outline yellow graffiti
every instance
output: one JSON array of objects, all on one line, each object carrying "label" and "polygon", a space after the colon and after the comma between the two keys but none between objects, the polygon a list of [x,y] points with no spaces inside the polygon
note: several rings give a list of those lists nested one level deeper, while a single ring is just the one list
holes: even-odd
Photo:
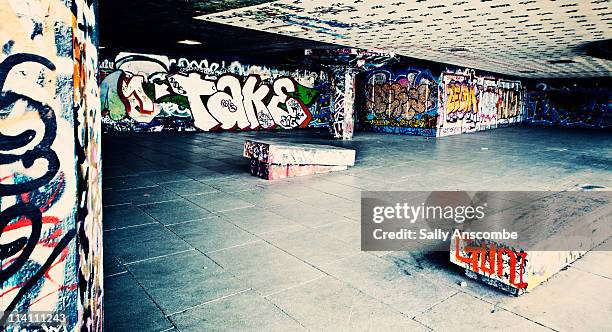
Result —
[{"label": "yellow graffiti", "polygon": [[455,83],[449,83],[446,88],[447,93],[446,112],[447,114],[466,113],[477,113],[478,108],[478,104],[475,92],[474,86],[465,84]]}]

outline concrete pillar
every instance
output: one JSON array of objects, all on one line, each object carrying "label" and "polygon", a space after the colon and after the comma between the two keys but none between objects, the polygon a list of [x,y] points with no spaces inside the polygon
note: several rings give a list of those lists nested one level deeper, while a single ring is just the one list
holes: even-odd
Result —
[{"label": "concrete pillar", "polygon": [[356,69],[344,66],[336,66],[331,67],[332,77],[332,109],[330,123],[330,130],[333,137],[345,140],[351,140],[354,134],[355,116],[355,77],[358,71]]},{"label": "concrete pillar", "polygon": [[[100,125],[100,105],[97,78],[97,51],[96,0],[5,0],[0,3],[0,183],[0,253],[2,294],[0,298],[0,325],[8,324],[12,315],[42,312],[58,314],[66,331],[84,330],[101,331],[103,318],[102,303],[103,298]],[[52,330],[53,323],[39,323],[37,329]],[[22,326],[7,325],[6,330],[22,331]]]}]

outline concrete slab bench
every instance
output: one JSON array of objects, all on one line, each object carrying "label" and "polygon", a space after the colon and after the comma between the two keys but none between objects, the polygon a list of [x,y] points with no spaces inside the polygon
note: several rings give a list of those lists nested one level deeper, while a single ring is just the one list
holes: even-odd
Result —
[{"label": "concrete slab bench", "polygon": [[514,243],[521,243],[516,246],[509,246],[502,240],[482,240],[452,238],[450,249],[450,261],[466,269],[466,275],[518,296],[533,289],[612,236],[612,192],[607,192],[571,192],[549,193],[534,199],[525,196],[525,203],[498,213],[495,217],[505,229],[518,231],[522,237]]},{"label": "concrete slab bench", "polygon": [[251,159],[251,174],[269,180],[331,172],[335,171],[346,170],[349,166],[353,166],[355,162],[355,150],[325,145],[292,143],[276,141],[250,140],[246,140],[244,146],[243,157]]}]

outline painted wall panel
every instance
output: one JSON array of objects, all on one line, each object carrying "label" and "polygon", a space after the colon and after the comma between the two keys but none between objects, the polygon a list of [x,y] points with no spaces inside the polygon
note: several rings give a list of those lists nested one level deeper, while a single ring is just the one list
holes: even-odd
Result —
[{"label": "painted wall panel", "polygon": [[563,86],[541,83],[528,93],[527,108],[527,122],[539,125],[588,128],[612,128],[612,89],[608,86],[602,84],[602,86]]},{"label": "painted wall panel", "polygon": [[244,65],[238,62],[213,62],[205,59],[196,61],[183,58],[173,59],[166,56],[120,53],[112,60],[102,61],[101,90],[103,130],[107,132],[130,131],[165,131],[287,129],[328,126],[331,106],[330,83],[327,73],[302,70],[291,71],[252,65]]},{"label": "painted wall panel", "polygon": [[438,79],[428,69],[416,68],[409,68],[398,70],[382,69],[367,73],[365,88],[365,105],[360,116],[360,123],[364,130],[392,133],[432,136],[445,136],[490,129],[522,122],[524,118],[524,90],[521,82],[504,80],[499,78],[475,75],[473,71],[468,71],[455,73],[443,72]]},{"label": "painted wall panel", "polygon": [[437,129],[437,136],[445,136],[491,129],[520,123],[524,121],[524,96],[525,92],[520,81],[509,81],[492,77],[482,77],[471,74],[463,74],[443,73],[440,82],[439,105],[439,113]]},{"label": "painted wall panel", "polygon": [[360,121],[366,130],[395,133],[413,134],[431,136],[435,136],[435,131],[437,118],[438,86],[437,79],[427,70],[415,68],[410,68],[398,71],[384,70],[373,71],[367,74],[365,91],[366,97],[366,104]]}]

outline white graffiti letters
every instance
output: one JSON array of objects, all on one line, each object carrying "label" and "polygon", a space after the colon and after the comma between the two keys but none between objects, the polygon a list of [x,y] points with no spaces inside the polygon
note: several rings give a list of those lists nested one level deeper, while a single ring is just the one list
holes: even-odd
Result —
[{"label": "white graffiti letters", "polygon": [[[212,115],[221,125],[221,129],[231,129],[235,127],[241,128],[249,128],[251,124],[243,106],[242,99],[241,85],[239,79],[230,75],[223,75],[217,82],[217,88],[218,92],[211,96],[207,104],[209,110]],[[230,91],[229,95],[226,91]]]},{"label": "white graffiti letters", "polygon": [[[296,99],[287,95],[297,91],[297,84],[293,79],[286,77],[278,78],[273,84],[273,93],[267,105],[265,103],[270,93],[270,88],[262,84],[257,76],[250,75],[242,85],[240,77],[230,74],[221,75],[215,82],[211,80],[202,78],[198,73],[192,73],[187,76],[179,74],[169,76],[168,81],[173,91],[178,94],[187,96],[190,104],[195,126],[203,130],[209,130],[218,128],[225,129],[239,128],[244,129],[270,128],[276,125],[286,129],[297,127],[309,121],[311,116],[307,108]],[[207,100],[205,105],[203,100]]]},{"label": "white graffiti letters", "polygon": [[269,122],[260,123],[259,119],[270,118],[269,110],[263,101],[268,95],[270,91],[268,86],[261,84],[257,76],[250,75],[246,80],[243,87],[242,92],[244,109],[253,129],[259,127],[268,128],[275,125],[274,123],[270,124]]},{"label": "white graffiti letters", "polygon": [[[270,101],[268,108],[274,122],[278,124],[285,129],[292,128],[287,120],[287,116],[292,116],[286,109],[281,108],[279,104],[283,104],[287,103],[288,99],[287,93],[291,93],[296,91],[296,83],[291,79],[287,77],[283,77],[276,80],[273,85],[274,95]],[[301,118],[301,114],[297,116]],[[306,118],[307,116],[305,113],[304,115]]]},{"label": "white graffiti letters", "polygon": [[199,74],[195,73],[187,75],[178,74],[169,76],[168,80],[172,90],[176,93],[187,97],[190,104],[195,126],[205,131],[210,130],[218,126],[218,122],[208,111],[202,100],[201,96],[209,96],[216,92],[216,88],[215,83],[207,80],[202,80]]}]

